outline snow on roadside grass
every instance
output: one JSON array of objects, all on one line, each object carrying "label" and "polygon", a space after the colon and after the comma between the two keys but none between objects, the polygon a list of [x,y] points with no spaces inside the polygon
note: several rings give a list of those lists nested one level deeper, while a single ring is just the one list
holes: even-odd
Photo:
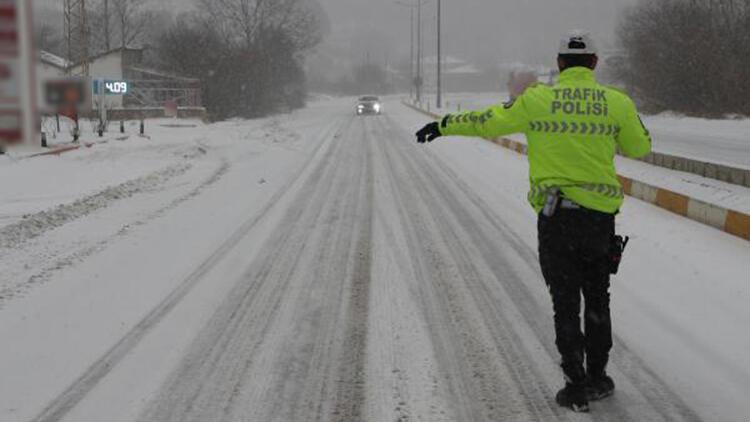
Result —
[{"label": "snow on roadside grass", "polygon": [[750,169],[750,119],[709,119],[688,117],[667,113],[644,117],[644,122],[651,132],[654,140],[654,149],[659,152],[735,167]]},{"label": "snow on roadside grass", "polygon": [[61,156],[26,158],[35,149],[12,151],[10,156],[0,157],[0,205],[0,226],[14,223],[23,216],[37,213],[96,193],[109,187],[121,184],[163,169],[168,166],[182,162],[196,152],[196,146],[200,147],[201,133],[194,130],[154,129],[153,140],[133,136],[125,141],[110,140],[94,146],[67,153]]},{"label": "snow on roadside grass", "polygon": [[720,206],[728,209],[750,214],[750,188],[696,175],[691,173],[681,172],[651,165],[646,163],[621,157],[617,157],[616,161],[619,174],[657,187],[673,191],[704,202]]},{"label": "snow on roadside grass", "polygon": [[[104,140],[93,148],[80,150],[58,157],[23,158],[9,157],[0,160],[0,179],[11,181],[0,185],[0,264],[4,268],[0,278],[0,310],[12,299],[26,295],[31,289],[40,285],[53,275],[103,249],[117,237],[126,234],[129,228],[142,224],[194,197],[204,188],[216,182],[231,166],[217,151],[224,146],[237,143],[237,139],[222,139],[208,140],[212,133],[231,134],[238,130],[217,129],[220,125],[207,126],[200,122],[168,120],[150,122],[152,138],[132,137],[123,142]],[[265,121],[239,122],[243,135],[260,139],[267,131]],[[260,142],[242,146],[242,151],[255,150]]]},{"label": "snow on roadside grass", "polygon": [[[7,249],[3,255],[4,267],[3,279],[0,279],[0,311],[8,301],[25,294],[32,289],[50,280],[55,274],[80,262],[109,246],[118,239],[125,236],[138,227],[143,226],[198,195],[221,179],[231,166],[226,161],[222,160],[215,164],[204,162],[185,166],[185,171],[178,171],[160,184],[144,185],[145,189],[131,192],[105,205],[114,209],[107,210],[112,216],[104,218],[100,216],[86,220],[83,215],[68,222],[49,235],[43,236],[43,240],[32,239]],[[139,194],[141,197],[136,204],[120,201]]]},{"label": "snow on roadside grass", "polygon": [[180,174],[187,172],[190,168],[191,164],[178,164],[140,178],[136,179],[111,187],[92,195],[77,200],[69,204],[62,204],[52,209],[39,212],[35,214],[24,216],[21,221],[0,228],[0,248],[14,248],[25,242],[42,234],[107,206],[115,201],[128,198],[147,189],[153,188]]}]

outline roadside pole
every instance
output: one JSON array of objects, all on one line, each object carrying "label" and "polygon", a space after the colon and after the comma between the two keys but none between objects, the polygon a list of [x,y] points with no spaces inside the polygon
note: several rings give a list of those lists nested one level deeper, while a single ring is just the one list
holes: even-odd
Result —
[{"label": "roadside pole", "polygon": [[[421,20],[421,5],[426,0],[416,0],[414,1],[396,1],[395,4],[410,8],[410,78],[409,82],[410,88],[410,98],[414,101],[416,91],[416,98],[421,98],[421,92],[419,78],[421,75],[421,65],[420,61],[415,55],[415,26],[418,31],[421,31],[421,27],[418,23],[415,25],[415,9],[417,9],[418,15],[417,20]],[[421,49],[416,46],[417,55],[421,55]],[[417,34],[418,42],[421,42],[421,37]]]},{"label": "roadside pole", "polygon": [[412,6],[410,9],[410,79],[409,83],[410,87],[410,98],[414,98],[415,65],[414,61],[415,57],[414,38],[414,30],[415,24],[414,13],[414,9]]},{"label": "roadside pole", "polygon": [[31,2],[23,0],[0,0],[0,143],[9,144],[20,144],[26,146],[36,146],[40,138],[38,134],[35,85],[35,61],[32,36],[32,17]]},{"label": "roadside pole", "polygon": [[99,137],[102,137],[105,131],[107,124],[107,115],[105,91],[105,83],[104,79],[97,79],[98,88],[99,112],[99,124],[98,133]]},{"label": "roadside pole", "polygon": [[442,38],[442,6],[442,0],[437,0],[437,94],[436,105],[438,110],[442,109]]},{"label": "roadside pole", "polygon": [[416,85],[416,92],[417,102],[421,104],[422,100],[422,86],[423,82],[422,73],[422,0],[418,0],[417,3],[417,73],[415,85]]}]

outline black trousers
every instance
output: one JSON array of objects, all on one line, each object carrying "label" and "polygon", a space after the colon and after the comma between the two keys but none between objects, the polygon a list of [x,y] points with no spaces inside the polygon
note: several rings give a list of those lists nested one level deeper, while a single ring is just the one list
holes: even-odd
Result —
[{"label": "black trousers", "polygon": [[[560,209],[551,217],[540,215],[538,222],[539,250],[541,268],[552,298],[555,316],[556,344],[562,358],[561,367],[569,382],[576,383],[582,382],[586,374],[585,365],[589,374],[599,374],[605,371],[612,345],[609,290],[610,286],[610,277],[608,264],[610,245],[615,232],[615,216],[586,209],[574,210]],[[584,333],[581,332],[581,296],[585,301],[584,322]]]}]

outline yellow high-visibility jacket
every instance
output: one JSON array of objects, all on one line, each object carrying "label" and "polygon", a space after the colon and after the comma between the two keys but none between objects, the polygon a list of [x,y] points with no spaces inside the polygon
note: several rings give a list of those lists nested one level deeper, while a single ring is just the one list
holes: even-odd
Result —
[{"label": "yellow high-visibility jacket", "polygon": [[616,174],[614,159],[618,147],[628,157],[639,158],[651,152],[651,136],[639,117],[634,102],[623,91],[597,83],[592,69],[575,67],[563,71],[558,84],[553,86],[539,84],[530,88],[512,103],[490,107],[486,110],[445,116],[439,128],[444,136],[471,136],[494,138],[515,133],[523,133],[527,135],[531,189],[528,200],[538,214],[544,206],[547,194],[551,188],[559,188],[565,197],[587,208],[611,214],[617,213],[624,200],[623,190]]}]

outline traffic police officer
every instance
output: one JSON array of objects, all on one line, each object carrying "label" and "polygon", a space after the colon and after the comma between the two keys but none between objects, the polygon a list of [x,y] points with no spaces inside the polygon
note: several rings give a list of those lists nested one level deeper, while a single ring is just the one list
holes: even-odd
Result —
[{"label": "traffic police officer", "polygon": [[[566,385],[555,397],[559,405],[583,412],[588,411],[588,402],[606,397],[613,393],[614,383],[606,372],[612,340],[609,298],[610,277],[624,248],[622,238],[615,236],[615,218],[624,200],[623,190],[616,174],[614,159],[617,150],[631,157],[642,157],[651,151],[651,139],[637,112],[634,102],[623,91],[597,83],[594,73],[598,60],[596,47],[588,32],[575,31],[561,41],[557,63],[561,72],[559,83],[553,86],[535,84],[514,101],[485,110],[445,116],[442,121],[429,124],[417,133],[418,143],[430,142],[442,136],[470,136],[493,138],[515,133],[525,133],[527,137],[531,188],[528,199],[538,215],[539,264],[553,300],[555,329]],[[584,333],[581,332],[581,295],[585,302]]]}]

